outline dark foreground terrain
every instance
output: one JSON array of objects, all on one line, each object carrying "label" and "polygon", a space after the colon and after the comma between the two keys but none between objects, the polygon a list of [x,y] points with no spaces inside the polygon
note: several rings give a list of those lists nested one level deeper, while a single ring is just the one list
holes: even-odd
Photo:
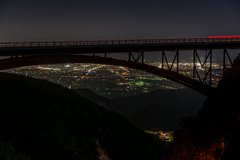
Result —
[{"label": "dark foreground terrain", "polygon": [[52,160],[56,159],[61,160],[75,160],[79,159],[84,160],[106,159],[121,160],[148,160],[161,159],[162,153],[166,153],[166,149],[162,143],[157,139],[146,134],[129,123],[126,119],[115,113],[97,105],[83,98],[74,92],[57,85],[44,81],[25,77],[1,73],[0,77],[0,158],[2,160]]},{"label": "dark foreground terrain", "polygon": [[207,99],[204,105],[196,117],[189,117],[182,120],[181,125],[181,129],[177,132],[171,155],[172,155],[172,160],[185,160],[189,159],[200,160],[236,160],[240,159],[240,103],[239,99],[240,83],[240,57],[238,57],[233,65],[232,64],[232,69],[228,69],[218,87],[218,91]]},{"label": "dark foreground terrain", "polygon": [[139,128],[146,130],[175,130],[178,128],[179,122],[182,117],[191,116],[196,116],[198,112],[202,107],[207,98],[199,93],[188,88],[184,89],[174,90],[157,90],[142,94],[120,98],[114,99],[109,99],[98,95],[92,91],[87,89],[83,89],[75,90],[77,93],[93,102],[102,106],[106,108],[114,111],[119,113],[125,117],[133,124]]},{"label": "dark foreground terrain", "polygon": [[185,116],[196,115],[201,108],[203,103],[206,99],[206,97],[190,89],[182,89],[178,90],[158,90],[143,94],[127,97],[117,99],[113,102],[120,103],[115,110],[124,115],[135,125],[140,128],[144,129],[153,130],[175,130],[178,126],[180,118]]}]

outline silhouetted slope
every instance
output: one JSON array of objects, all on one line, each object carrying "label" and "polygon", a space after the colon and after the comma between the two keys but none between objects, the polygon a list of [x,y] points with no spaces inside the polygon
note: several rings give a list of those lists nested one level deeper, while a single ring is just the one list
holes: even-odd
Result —
[{"label": "silhouetted slope", "polygon": [[173,159],[180,159],[184,157],[186,159],[205,160],[211,159],[220,160],[235,160],[240,159],[240,137],[239,139],[240,131],[240,104],[239,100],[240,82],[240,60],[238,59],[232,67],[232,69],[228,70],[224,76],[218,87],[218,92],[208,98],[203,107],[197,116],[198,117],[187,118],[183,120],[181,124],[182,128],[177,135],[177,137],[174,146],[174,155]]},{"label": "silhouetted slope", "polygon": [[119,104],[117,109],[121,114],[125,115],[129,119],[137,126],[144,129],[166,129],[171,130],[175,129],[178,125],[180,118],[184,116],[196,115],[200,109],[206,97],[190,89],[183,89],[179,90],[159,90],[143,94],[117,99],[116,100]]},{"label": "silhouetted slope", "polygon": [[113,111],[117,110],[115,109],[117,108],[121,108],[120,105],[121,104],[116,103],[116,102],[104,97],[103,97],[88,89],[78,89],[74,90],[74,91],[90,101],[95,103],[100,106],[104,107]]},{"label": "silhouetted slope", "polygon": [[137,111],[131,115],[130,114],[130,119],[132,123],[133,123],[138,127],[142,128],[143,129],[162,130],[175,130],[178,126],[180,118],[184,116],[188,116],[196,114],[195,106],[181,105],[180,105],[176,107],[176,103],[175,105],[168,104],[162,105],[164,104],[154,104],[146,106]]},{"label": "silhouetted slope", "polygon": [[158,159],[162,149],[158,142],[152,143],[154,141],[142,132],[131,125],[128,121],[117,114],[100,107],[76,94],[75,92],[45,81],[29,78],[1,73],[0,76],[0,141],[0,156],[1,160],[7,160],[10,156],[13,159],[19,159],[52,160],[56,159],[61,160],[70,160],[83,159],[81,160],[96,159],[100,155],[104,155],[114,160],[133,159],[141,160],[142,159],[150,160]]},{"label": "silhouetted slope", "polygon": [[206,143],[213,143],[219,139],[224,138],[225,148],[224,154],[221,160],[231,160],[240,159],[240,103],[239,99],[240,83],[240,57],[234,61],[236,62],[232,65],[232,69],[228,70],[224,76],[221,83],[219,85],[219,93],[210,97],[209,98],[202,109],[197,118],[200,124],[204,126],[204,131],[210,135],[210,137]]}]

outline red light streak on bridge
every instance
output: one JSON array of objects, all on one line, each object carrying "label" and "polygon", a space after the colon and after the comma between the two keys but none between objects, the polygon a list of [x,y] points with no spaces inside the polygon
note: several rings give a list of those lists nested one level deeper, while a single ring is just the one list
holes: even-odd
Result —
[{"label": "red light streak on bridge", "polygon": [[231,36],[208,36],[209,39],[229,39],[236,38],[240,38],[240,35],[233,35]]}]

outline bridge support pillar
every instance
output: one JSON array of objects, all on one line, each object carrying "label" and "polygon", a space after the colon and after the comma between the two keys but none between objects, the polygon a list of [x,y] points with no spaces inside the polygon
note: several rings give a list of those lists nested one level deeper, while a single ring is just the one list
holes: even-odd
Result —
[{"label": "bridge support pillar", "polygon": [[177,50],[174,56],[173,60],[169,65],[169,61],[165,52],[166,51],[162,51],[162,66],[161,64],[162,69],[165,69],[166,67],[164,66],[168,66],[167,67],[167,70],[172,71],[175,63],[176,67],[176,71],[178,74],[179,70],[179,50]]},{"label": "bridge support pillar", "polygon": [[129,62],[141,63],[144,64],[144,51],[140,51],[134,54],[133,52],[129,52],[128,59]]},{"label": "bridge support pillar", "polygon": [[233,62],[229,54],[227,49],[225,48],[223,52],[223,75],[226,71],[228,67],[229,69],[233,63]]},{"label": "bridge support pillar", "polygon": [[[202,61],[199,55],[199,54],[196,49],[193,52],[193,79],[195,79],[199,80],[199,81],[209,85],[210,87],[212,84],[212,49],[210,49],[208,53],[206,50],[205,60],[204,58],[203,61]],[[204,70],[204,74],[203,71],[200,71],[197,69],[198,67],[202,70]],[[203,77],[199,75],[204,75]]]}]

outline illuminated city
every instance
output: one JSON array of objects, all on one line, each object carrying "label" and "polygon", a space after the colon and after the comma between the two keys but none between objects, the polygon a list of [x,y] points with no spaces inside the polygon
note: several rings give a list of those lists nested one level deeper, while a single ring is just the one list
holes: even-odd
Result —
[{"label": "illuminated city", "polygon": [[[142,71],[131,69],[124,67],[103,65],[93,64],[59,64],[57,65],[46,65],[25,67],[9,70],[7,72],[28,76],[40,79],[44,79],[61,85],[67,88],[72,89],[81,89],[85,88],[89,89],[102,96],[110,98],[114,98],[119,97],[139,94],[161,89],[181,89],[185,88],[183,85],[176,83],[165,78],[159,77]],[[184,75],[192,76],[191,63],[184,62],[179,64],[182,69],[180,72]],[[214,77],[213,82],[216,85],[220,79],[221,73],[221,65],[216,63],[212,65],[215,74],[219,74]],[[153,62],[150,65],[162,67],[160,62]],[[200,64],[198,64],[199,70],[203,72],[205,70],[201,68]]]}]

